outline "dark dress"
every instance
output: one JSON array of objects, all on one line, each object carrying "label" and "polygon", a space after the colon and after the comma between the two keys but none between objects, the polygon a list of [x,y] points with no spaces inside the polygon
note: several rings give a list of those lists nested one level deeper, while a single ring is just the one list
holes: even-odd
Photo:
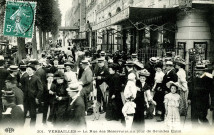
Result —
[{"label": "dark dress", "polygon": [[56,84],[56,96],[62,97],[62,100],[58,101],[59,100],[56,100],[56,104],[54,106],[54,118],[53,118],[54,120],[53,121],[54,125],[59,126],[63,126],[65,123],[65,113],[68,106],[69,99],[68,95],[66,91],[67,85],[63,83],[61,84]]},{"label": "dark dress", "polygon": [[[121,112],[123,104],[121,97],[121,93],[120,93],[122,89],[119,75],[116,73],[112,75],[109,75],[108,79],[107,77],[107,83],[109,87],[109,93],[107,106],[106,115],[106,119],[114,120],[118,120],[122,118],[123,114],[122,116],[122,110]],[[115,98],[113,99],[112,100],[112,95],[115,95]]]},{"label": "dark dress", "polygon": [[149,87],[147,83],[146,82],[142,88],[142,84],[141,83],[138,79],[136,82],[136,86],[140,88],[140,91],[137,91],[137,93],[136,97],[134,101],[136,105],[136,111],[134,115],[133,125],[133,129],[140,130],[144,130],[144,128],[145,124],[144,126],[145,121],[144,117],[145,105],[144,92],[149,89]]}]

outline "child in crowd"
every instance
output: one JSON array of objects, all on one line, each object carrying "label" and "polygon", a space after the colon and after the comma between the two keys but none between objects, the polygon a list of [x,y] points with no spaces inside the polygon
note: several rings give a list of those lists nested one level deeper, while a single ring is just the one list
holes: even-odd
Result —
[{"label": "child in crowd", "polygon": [[179,105],[180,107],[180,95],[175,92],[178,90],[178,84],[174,82],[171,81],[167,83],[167,87],[170,88],[171,92],[165,95],[164,99],[165,109],[166,110],[165,117],[166,117],[165,120],[167,127],[171,129],[175,129],[179,128],[180,122]]},{"label": "child in crowd", "polygon": [[124,105],[122,109],[122,112],[125,118],[126,124],[126,128],[127,130],[131,130],[132,125],[135,111],[136,105],[133,101],[133,97],[129,97],[131,98],[126,99],[126,103]]},{"label": "child in crowd", "polygon": [[125,87],[124,91],[125,103],[122,109],[122,112],[125,118],[126,124],[126,129],[131,130],[132,125],[135,111],[136,105],[133,101],[136,97],[137,91],[136,83],[136,79],[135,79],[136,77],[134,73],[130,73],[128,76],[128,81]]}]

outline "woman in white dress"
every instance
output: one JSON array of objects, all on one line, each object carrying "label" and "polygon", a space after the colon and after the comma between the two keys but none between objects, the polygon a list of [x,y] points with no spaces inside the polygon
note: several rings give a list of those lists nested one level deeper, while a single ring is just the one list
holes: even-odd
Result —
[{"label": "woman in white dress", "polygon": [[73,83],[77,82],[77,77],[76,73],[71,70],[74,68],[74,63],[68,62],[67,61],[64,65],[66,70],[65,75],[65,79],[67,82],[67,83],[71,84],[69,83]]},{"label": "woman in white dress", "polygon": [[181,98],[180,109],[180,114],[182,115],[186,115],[187,108],[188,104],[187,100],[189,91],[188,88],[186,77],[186,71],[184,70],[185,68],[185,61],[182,59],[178,59],[180,60],[176,60],[175,63],[176,64],[175,68],[178,69],[177,75],[178,77],[178,86],[179,84],[178,92]]}]

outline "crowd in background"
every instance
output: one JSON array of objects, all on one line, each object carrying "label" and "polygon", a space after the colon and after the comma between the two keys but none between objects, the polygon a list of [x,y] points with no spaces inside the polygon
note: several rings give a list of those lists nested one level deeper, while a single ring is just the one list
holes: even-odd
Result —
[{"label": "crowd in background", "polygon": [[66,52],[58,50],[53,50],[45,51],[38,60],[28,57],[17,64],[6,64],[2,57],[0,61],[0,85],[2,101],[0,104],[0,123],[4,125],[10,124],[23,127],[26,118],[30,118],[30,125],[34,128],[37,118],[37,113],[43,113],[43,124],[45,125],[47,121],[51,122],[54,126],[58,127],[63,126],[87,128],[85,115],[94,115],[94,120],[99,120],[99,115],[105,113],[106,120],[115,120],[124,124],[127,129],[138,129],[143,130],[145,125],[145,119],[152,119],[156,116],[158,116],[157,122],[165,121],[167,127],[173,129],[179,127],[180,121],[180,116],[186,116],[189,99],[189,92],[184,60],[178,56],[164,59],[156,57],[151,57],[148,62],[139,61],[137,54],[134,53],[128,56],[123,53],[118,51],[113,54],[108,54],[103,51],[98,51],[92,54],[90,51],[79,48],[76,52],[70,51]]}]

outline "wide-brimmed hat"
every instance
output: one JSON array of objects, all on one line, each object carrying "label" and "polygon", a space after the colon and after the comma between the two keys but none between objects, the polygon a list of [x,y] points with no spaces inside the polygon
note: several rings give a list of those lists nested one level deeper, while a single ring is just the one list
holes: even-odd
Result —
[{"label": "wide-brimmed hat", "polygon": [[134,61],[134,63],[133,61],[134,65],[142,69],[144,68],[144,64],[138,61]]},{"label": "wide-brimmed hat", "polygon": [[0,97],[6,99],[10,98],[14,98],[15,96],[14,92],[11,90],[2,90],[2,97]]},{"label": "wide-brimmed hat", "polygon": [[64,63],[65,68],[67,66],[73,67],[74,65],[75,64],[71,62],[68,62]]},{"label": "wide-brimmed hat", "polygon": [[144,69],[139,72],[139,77],[142,76],[147,76],[145,77],[150,76],[150,74],[147,69]]},{"label": "wide-brimmed hat", "polygon": [[82,88],[82,86],[77,82],[69,84],[68,88],[65,90],[68,92],[77,92],[81,90]]},{"label": "wide-brimmed hat", "polygon": [[26,68],[30,68],[34,70],[36,70],[36,68],[34,64],[31,63],[27,65]]},{"label": "wide-brimmed hat", "polygon": [[178,87],[180,87],[178,82],[168,81],[170,82],[166,83],[167,88],[170,88],[172,84]]},{"label": "wide-brimmed hat", "polygon": [[155,64],[157,62],[157,58],[156,57],[152,57],[148,60],[152,63]]},{"label": "wide-brimmed hat", "polygon": [[9,71],[18,71],[18,66],[14,65],[12,65],[9,67]]},{"label": "wide-brimmed hat", "polygon": [[186,65],[186,63],[184,59],[180,58],[181,59],[178,59],[174,61],[176,63],[174,64],[182,65]]}]

